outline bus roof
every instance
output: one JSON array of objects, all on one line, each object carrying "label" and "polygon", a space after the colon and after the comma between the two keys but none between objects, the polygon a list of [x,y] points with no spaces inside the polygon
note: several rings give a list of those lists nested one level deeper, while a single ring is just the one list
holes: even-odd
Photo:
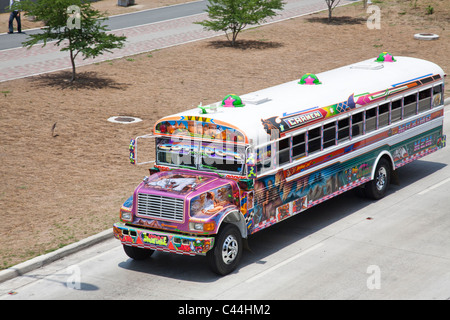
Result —
[{"label": "bus roof", "polygon": [[[425,78],[426,82],[435,81],[444,77],[444,72],[438,65],[425,60],[408,57],[395,57],[393,62],[379,62],[374,58],[328,71],[316,74],[320,84],[300,84],[299,79],[240,96],[245,105],[241,107],[221,107],[222,101],[204,107],[205,113],[199,108],[189,110],[161,119],[158,123],[168,119],[200,117],[214,123],[228,124],[245,134],[247,142],[251,139],[255,145],[263,143],[270,139],[271,129],[278,129],[281,135],[311,124],[319,120],[350,111],[377,101],[385,99],[421,84]],[[216,111],[210,108],[219,105]]]}]

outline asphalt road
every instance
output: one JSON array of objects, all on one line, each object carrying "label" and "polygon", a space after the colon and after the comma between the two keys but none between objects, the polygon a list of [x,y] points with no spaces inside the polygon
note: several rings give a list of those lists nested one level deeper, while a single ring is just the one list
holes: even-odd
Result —
[{"label": "asphalt road", "polygon": [[[207,1],[205,0],[198,1],[173,6],[165,7],[147,10],[126,14],[114,16],[105,21],[105,25],[107,25],[107,29],[112,31],[147,24],[159,22],[202,13],[206,9]],[[0,34],[0,50],[22,47],[22,42],[26,41],[29,35],[41,32],[40,29],[34,29],[30,30],[25,30],[23,34],[17,34],[11,35],[6,33]]]},{"label": "asphalt road", "polygon": [[[399,185],[392,185],[387,196],[379,201],[371,201],[358,197],[350,191],[252,236],[249,241],[251,251],[245,251],[241,266],[233,273],[225,277],[219,277],[210,272],[204,257],[188,257],[158,252],[146,261],[133,261],[126,256],[118,240],[110,239],[41,268],[0,284],[0,300],[23,299],[140,299],[157,300],[174,299],[231,300],[250,299],[255,303],[262,300],[292,299],[450,299],[450,213],[450,146],[398,169]],[[450,137],[450,106],[446,106],[445,134]]]}]

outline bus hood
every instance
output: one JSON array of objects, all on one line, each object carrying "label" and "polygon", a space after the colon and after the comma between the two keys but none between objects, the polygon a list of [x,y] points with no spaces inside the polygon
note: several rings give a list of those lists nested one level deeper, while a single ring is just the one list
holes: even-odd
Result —
[{"label": "bus hood", "polygon": [[[214,221],[217,223],[221,216],[222,212],[226,212],[228,208],[236,206],[239,192],[236,184],[213,173],[198,172],[184,169],[178,169],[169,171],[159,172],[145,178],[143,182],[136,188],[133,198],[133,220],[130,224],[157,229],[168,230],[182,232],[193,232],[189,228],[189,222],[196,221]],[[217,199],[223,200],[221,204],[221,210],[209,208],[209,212],[205,202],[205,208],[196,208],[204,200],[203,197],[214,192]],[[191,214],[190,210],[195,210]]]},{"label": "bus hood", "polygon": [[206,185],[220,178],[217,174],[205,174],[204,172],[200,173],[195,171],[182,169],[160,172],[159,172],[148,177],[145,177],[144,180],[139,187],[139,192],[156,192],[161,195],[167,194],[165,195],[172,197],[183,197],[192,192],[200,189]]}]

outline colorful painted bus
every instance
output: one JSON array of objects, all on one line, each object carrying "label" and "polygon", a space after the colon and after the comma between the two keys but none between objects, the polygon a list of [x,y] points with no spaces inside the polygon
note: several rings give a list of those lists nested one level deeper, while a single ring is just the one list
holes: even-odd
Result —
[{"label": "colorful painted bus", "polygon": [[444,71],[434,63],[410,57],[394,57],[388,53],[382,53],[379,57],[318,74],[306,74],[297,80],[244,95],[227,95],[222,101],[165,117],[156,122],[152,133],[133,139],[130,144],[130,162],[140,164],[148,164],[139,151],[146,141],[154,141],[155,159],[149,175],[138,185],[133,194],[120,208],[120,221],[113,226],[115,237],[121,241],[127,255],[134,259],[144,259],[156,250],[187,255],[206,255],[212,270],[221,275],[231,273],[238,265],[243,251],[243,242],[252,234],[295,215],[357,186],[370,198],[379,199],[385,196],[393,170],[446,146],[446,138],[443,133],[444,101]]}]

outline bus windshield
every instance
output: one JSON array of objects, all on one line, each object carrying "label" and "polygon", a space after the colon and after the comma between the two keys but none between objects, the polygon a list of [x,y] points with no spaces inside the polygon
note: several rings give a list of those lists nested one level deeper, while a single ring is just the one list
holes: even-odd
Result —
[{"label": "bus windshield", "polygon": [[216,143],[208,141],[198,141],[187,138],[183,139],[174,137],[160,137],[156,139],[156,164],[171,166],[208,171],[216,171],[244,175],[245,153],[245,147],[231,143]]}]

